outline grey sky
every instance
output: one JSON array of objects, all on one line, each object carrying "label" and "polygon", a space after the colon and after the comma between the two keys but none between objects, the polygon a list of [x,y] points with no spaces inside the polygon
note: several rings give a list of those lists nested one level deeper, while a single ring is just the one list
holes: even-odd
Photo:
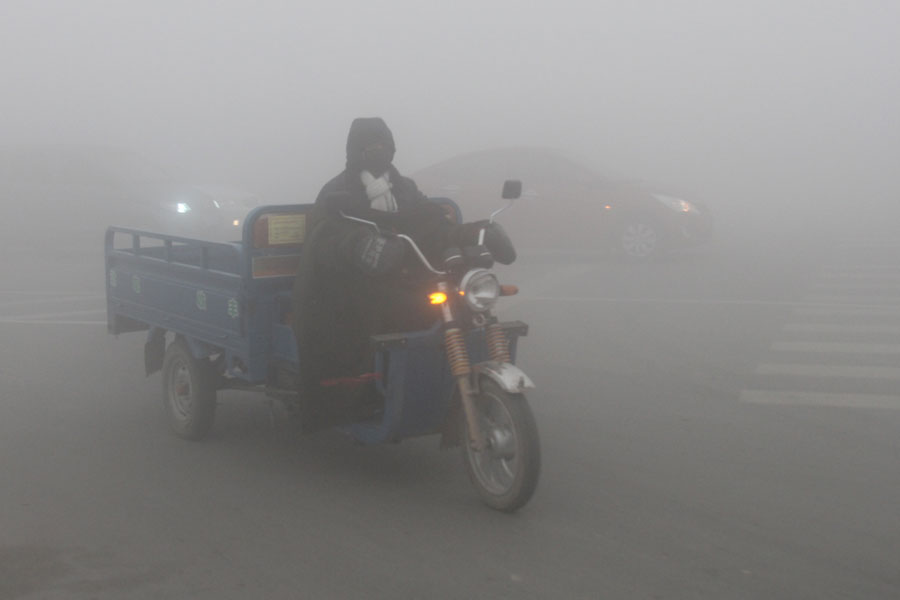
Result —
[{"label": "grey sky", "polygon": [[900,85],[896,72],[900,49],[900,2],[796,1],[476,2],[151,2],[3,0],[0,4],[0,69],[4,90],[0,126],[6,139],[108,142],[138,148],[167,163],[187,166],[206,177],[229,178],[276,195],[308,195],[342,166],[345,132],[353,116],[383,115],[398,141],[397,166],[408,172],[459,152],[508,145],[547,145],[633,174],[712,192],[743,185],[765,192],[790,188],[794,194],[841,194],[864,184],[868,193],[896,195],[900,187],[894,165],[900,146]]}]

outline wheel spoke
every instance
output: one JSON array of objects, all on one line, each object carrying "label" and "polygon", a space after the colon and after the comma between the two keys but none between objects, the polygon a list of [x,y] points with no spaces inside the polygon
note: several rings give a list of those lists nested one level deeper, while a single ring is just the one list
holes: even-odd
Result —
[{"label": "wheel spoke", "polygon": [[468,448],[476,476],[490,493],[497,495],[507,493],[515,481],[517,469],[519,468],[516,452],[516,436],[511,417],[501,400],[492,395],[482,395],[477,404],[479,424],[485,437],[486,447],[480,452],[473,448]]}]

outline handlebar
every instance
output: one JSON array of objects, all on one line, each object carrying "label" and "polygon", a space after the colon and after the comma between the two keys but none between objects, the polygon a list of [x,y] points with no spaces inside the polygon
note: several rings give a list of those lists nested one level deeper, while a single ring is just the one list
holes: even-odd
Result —
[{"label": "handlebar", "polygon": [[[447,272],[435,269],[421,251],[412,238],[404,234],[389,234],[406,241],[413,249],[415,253],[427,270],[436,275],[443,276],[447,275]],[[356,217],[350,216],[341,211],[341,216],[347,219],[371,226],[380,234],[384,236],[377,224],[377,223]]]},{"label": "handlebar", "polygon": [[434,268],[418,247],[412,238],[404,234],[396,234],[397,237],[406,241],[409,243],[424,266],[435,275],[443,276],[448,273]]}]

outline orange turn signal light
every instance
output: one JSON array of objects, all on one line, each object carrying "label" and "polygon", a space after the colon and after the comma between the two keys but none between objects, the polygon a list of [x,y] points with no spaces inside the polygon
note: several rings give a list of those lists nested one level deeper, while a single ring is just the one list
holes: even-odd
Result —
[{"label": "orange turn signal light", "polygon": [[445,303],[447,300],[447,295],[442,292],[437,292],[429,294],[429,300],[431,304],[436,305]]},{"label": "orange turn signal light", "polygon": [[500,296],[512,296],[518,294],[519,290],[517,286],[513,285],[500,285]]}]

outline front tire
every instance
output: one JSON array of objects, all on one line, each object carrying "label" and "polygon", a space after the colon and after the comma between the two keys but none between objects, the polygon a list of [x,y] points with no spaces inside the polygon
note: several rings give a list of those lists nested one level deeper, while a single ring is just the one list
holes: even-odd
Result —
[{"label": "front tire", "polygon": [[474,399],[478,420],[486,440],[486,448],[480,452],[473,447],[467,425],[464,424],[463,457],[470,479],[484,502],[494,509],[506,512],[513,512],[528,502],[535,491],[540,471],[540,446],[535,420],[523,394],[509,394],[491,379],[483,378],[480,382],[480,392]]},{"label": "front tire", "polygon": [[618,249],[627,260],[636,261],[648,261],[662,254],[665,243],[662,229],[652,219],[630,219],[620,229],[618,240]]},{"label": "front tire", "polygon": [[162,371],[162,392],[164,405],[174,432],[180,437],[191,440],[200,440],[207,435],[213,423],[216,405],[216,390],[214,386],[211,368],[208,361],[194,358],[186,342],[179,337],[169,345],[166,351]]}]

